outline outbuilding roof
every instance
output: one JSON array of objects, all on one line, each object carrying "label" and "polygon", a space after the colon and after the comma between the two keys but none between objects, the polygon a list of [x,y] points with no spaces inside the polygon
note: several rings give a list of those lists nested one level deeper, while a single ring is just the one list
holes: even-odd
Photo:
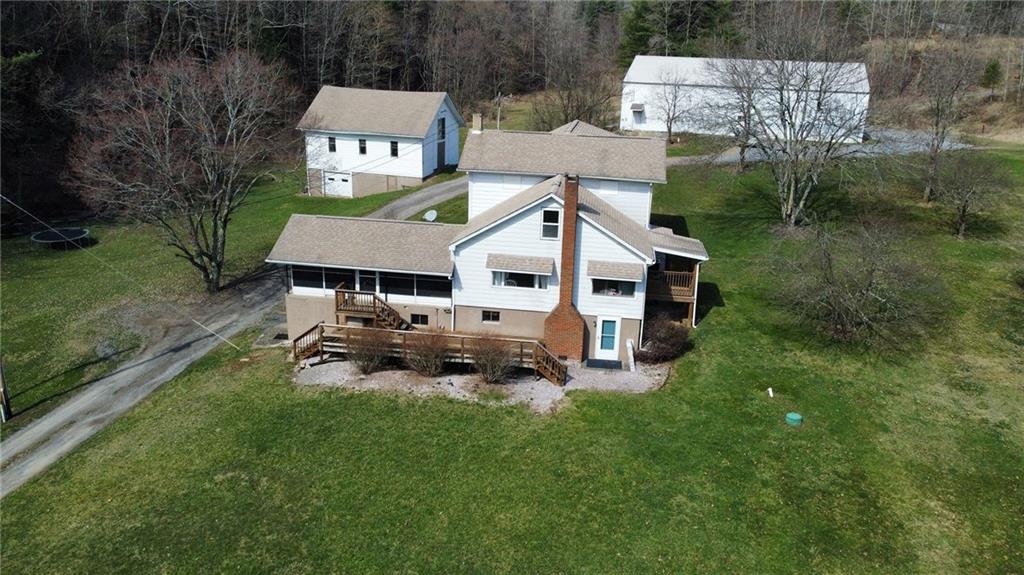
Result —
[{"label": "outbuilding roof", "polygon": [[[713,71],[713,64],[728,62],[726,59],[636,55],[624,78],[625,83],[664,84],[666,76],[679,80],[681,85],[702,86],[720,86],[721,82]],[[841,63],[841,65],[849,67],[848,73],[844,71],[843,75],[848,77],[847,86],[837,91],[867,94],[870,90],[866,66],[862,63]],[[821,62],[810,62],[815,66],[826,66]],[[771,61],[754,61],[754,63],[767,63]]]},{"label": "outbuilding roof", "polygon": [[293,214],[287,223],[266,261],[281,264],[303,264],[333,267],[359,268],[451,276],[453,265],[448,247],[453,237],[464,227],[458,225],[362,218]]},{"label": "outbuilding roof", "polygon": [[[439,107],[445,102],[450,100],[445,92],[417,92],[363,89],[329,86],[323,86],[299,122],[298,128],[304,130],[319,130],[349,133],[389,135],[416,137],[425,137],[431,128]],[[450,105],[459,126],[466,125],[454,106]]]},{"label": "outbuilding roof", "polygon": [[588,177],[664,183],[666,179],[665,156],[665,144],[663,139],[610,135],[588,135],[565,133],[484,130],[478,133],[469,132],[458,167],[460,171],[472,171],[545,175],[568,173]]}]

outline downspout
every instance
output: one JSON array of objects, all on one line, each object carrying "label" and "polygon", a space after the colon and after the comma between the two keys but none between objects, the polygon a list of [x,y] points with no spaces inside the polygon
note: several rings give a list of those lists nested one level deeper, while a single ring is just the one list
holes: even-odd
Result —
[{"label": "downspout", "polygon": [[699,262],[695,265],[694,274],[694,299],[691,306],[691,325],[693,328],[697,328],[696,313],[698,293],[699,277],[700,264]]}]

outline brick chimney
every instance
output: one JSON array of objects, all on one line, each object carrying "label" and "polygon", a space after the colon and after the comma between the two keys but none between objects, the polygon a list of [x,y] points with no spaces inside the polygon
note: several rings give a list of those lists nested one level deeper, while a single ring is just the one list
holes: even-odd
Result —
[{"label": "brick chimney", "polygon": [[545,344],[554,354],[576,360],[582,360],[583,356],[585,323],[583,318],[572,302],[576,263],[577,211],[578,201],[578,176],[565,176],[563,181],[564,201],[561,236],[561,249],[558,303],[545,320],[544,338]]}]

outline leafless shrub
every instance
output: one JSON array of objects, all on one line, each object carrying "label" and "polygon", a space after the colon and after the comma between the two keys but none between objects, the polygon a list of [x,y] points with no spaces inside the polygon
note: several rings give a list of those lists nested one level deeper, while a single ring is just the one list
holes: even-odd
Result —
[{"label": "leafless shrub", "polygon": [[953,231],[959,239],[964,239],[969,218],[976,212],[992,205],[1003,191],[1009,187],[1009,180],[1004,168],[997,160],[980,154],[969,152],[947,152],[935,182],[936,200],[954,211]]},{"label": "leafless shrub", "polygon": [[883,226],[871,227],[861,226],[848,230],[836,230],[827,225],[818,224],[813,227],[814,237],[804,241],[793,256],[778,258],[772,266],[781,279],[779,296],[785,304],[809,324],[835,341],[861,341],[884,340],[892,342],[897,338],[918,334],[937,319],[939,314],[942,286],[937,280],[926,275],[915,263],[899,256],[906,251],[900,249],[891,233],[883,231]]},{"label": "leafless shrub", "polygon": [[389,357],[388,352],[392,344],[393,334],[389,331],[377,329],[352,329],[347,337],[348,347],[348,357],[364,375],[376,372],[387,363]]},{"label": "leafless shrub", "polygon": [[430,377],[438,376],[443,372],[448,345],[448,339],[441,331],[432,329],[425,329],[411,332],[406,335],[405,352],[405,360],[408,366],[419,374]]},{"label": "leafless shrub", "polygon": [[636,352],[636,358],[641,361],[651,363],[658,363],[668,361],[679,357],[692,346],[688,339],[689,330],[679,322],[674,321],[666,314],[659,314],[646,323],[645,330],[645,346]]},{"label": "leafless shrub", "polygon": [[470,345],[474,359],[474,366],[486,383],[494,384],[503,383],[510,377],[516,365],[513,352],[508,343],[497,338],[484,336],[473,340]]}]

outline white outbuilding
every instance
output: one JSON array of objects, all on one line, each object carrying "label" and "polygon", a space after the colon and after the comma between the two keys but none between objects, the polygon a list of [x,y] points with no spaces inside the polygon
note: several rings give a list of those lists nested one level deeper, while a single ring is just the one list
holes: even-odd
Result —
[{"label": "white outbuilding", "polygon": [[308,194],[348,198],[364,196],[421,184],[425,178],[449,166],[457,165],[460,157],[459,130],[465,123],[449,96],[443,92],[412,92],[363,89],[323,86],[299,122],[298,129],[304,133],[307,169],[307,190]]},{"label": "white outbuilding", "polygon": [[[846,118],[857,117],[861,128],[850,131],[850,140],[860,140],[863,136],[870,91],[866,66],[860,63],[791,62],[656,56],[637,55],[623,79],[619,128],[623,131],[667,133],[666,117],[676,117],[672,131],[720,135],[728,135],[730,130],[721,123],[707,120],[716,106],[725,106],[734,96],[734,83],[727,82],[723,70],[735,69],[735,62],[741,62],[753,84],[750,88],[755,92],[761,91],[762,103],[777,97],[781,74],[772,74],[782,65],[792,71],[793,91],[815,91],[806,100],[812,103],[819,93],[824,95],[828,105],[843,108]],[[667,113],[667,101],[675,101],[680,113]],[[825,81],[816,81],[815,75],[829,79]],[[763,68],[764,74],[756,73]]]}]

